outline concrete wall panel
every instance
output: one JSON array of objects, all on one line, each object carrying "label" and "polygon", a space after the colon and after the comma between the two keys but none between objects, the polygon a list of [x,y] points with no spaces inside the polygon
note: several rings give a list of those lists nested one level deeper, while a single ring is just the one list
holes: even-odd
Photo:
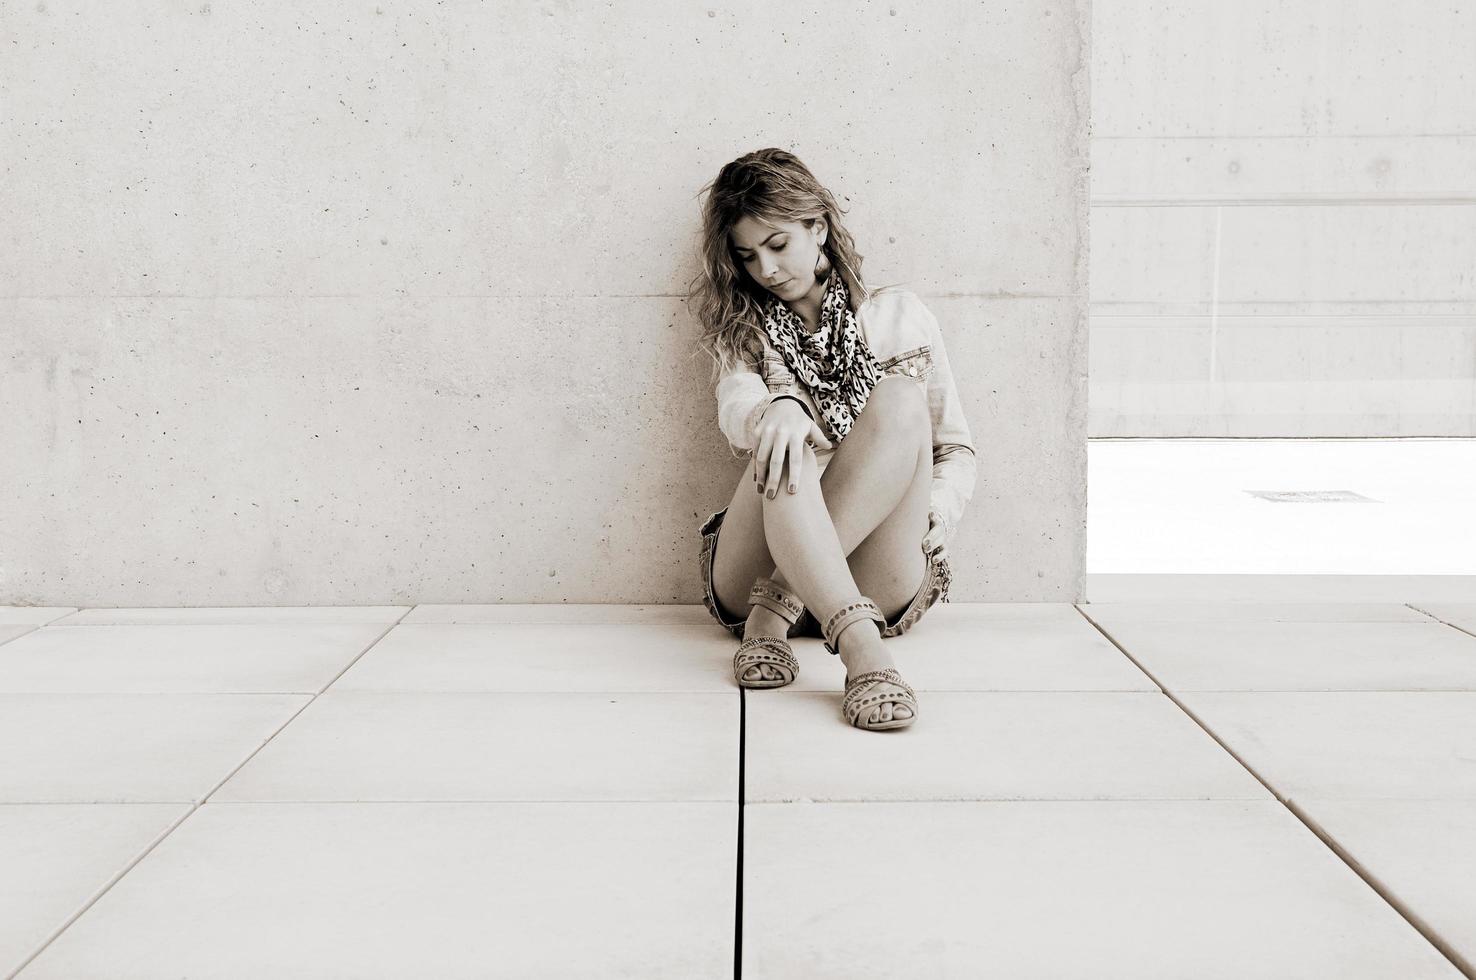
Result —
[{"label": "concrete wall panel", "polygon": [[39,4],[9,11],[0,66],[3,242],[0,307],[7,344],[0,427],[11,462],[0,479],[1,603],[144,605],[456,602],[698,602],[697,522],[727,502],[742,470],[719,433],[708,367],[681,297],[694,270],[699,188],[728,160],[763,145],[793,148],[842,199],[873,285],[897,281],[919,292],[939,316],[981,455],[980,484],[953,548],[956,600],[1079,600],[1084,567],[1088,4],[1042,0],[1000,7],[914,4],[714,7],[655,3],[268,6]]},{"label": "concrete wall panel", "polygon": [[960,391],[978,451],[978,484],[956,544],[950,547],[955,565],[981,577],[981,595],[1011,594],[1026,602],[1069,601],[1071,571],[1085,564],[1087,471],[1085,454],[1059,433],[1073,432],[1087,412],[1087,367],[1080,313],[1072,299],[1004,300],[968,297],[930,299],[943,331],[953,364],[1011,366],[1009,371],[976,367],[960,378]]},{"label": "concrete wall panel", "polygon": [[1140,206],[1136,207],[1093,207],[1091,214],[1091,284],[1093,313],[1189,313],[1208,312],[1213,301],[1216,254],[1216,214],[1214,208]]},{"label": "concrete wall panel", "polygon": [[1476,385],[1469,380],[1427,381],[1361,379],[1357,381],[1231,382],[1186,381],[1168,382],[1093,382],[1093,431],[1125,437],[1136,436],[1151,425],[1159,438],[1196,437],[1254,438],[1363,438],[1370,423],[1391,437],[1417,437],[1434,428],[1464,438],[1476,437],[1469,420],[1476,409]]},{"label": "concrete wall panel", "polygon": [[1461,436],[1476,433],[1476,365],[1470,357],[1470,323],[1476,315],[1476,20],[1476,10],[1458,6],[1398,6],[1372,0],[1285,5],[1266,0],[1227,5],[1201,0],[1178,4],[1132,1],[1094,7],[1092,374],[1091,436]]},{"label": "concrete wall panel", "polygon": [[1170,137],[1476,134],[1476,101],[1469,96],[1476,84],[1476,8],[1458,3],[1393,4],[1382,0],[1321,0],[1299,3],[1263,0],[1224,3],[1217,0],[1125,0],[1094,6],[1094,135]]},{"label": "concrete wall panel", "polygon": [[331,6],[299,16],[282,8],[223,5],[165,13],[104,6],[88,11],[89,30],[78,32],[62,14],[23,13],[26,49],[5,64],[14,111],[5,135],[16,164],[0,189],[14,252],[6,295],[85,295],[100,287],[125,295],[516,294],[679,293],[692,273],[689,242],[672,232],[690,226],[696,188],[740,149],[809,136],[805,159],[855,205],[865,252],[878,272],[927,290],[1065,295],[1073,288],[1081,229],[1043,229],[1040,216],[1057,204],[1063,177],[1041,161],[1085,156],[1061,131],[1062,115],[1077,123],[1072,87],[1081,54],[1072,4],[1043,1],[960,16],[957,8],[919,4],[838,17],[774,3],[730,11],[673,2],[627,6],[456,5],[432,15],[399,6]]},{"label": "concrete wall panel", "polygon": [[1442,202],[1473,202],[1471,174],[1476,173],[1476,136],[1428,135],[1390,137],[1370,136],[1171,138],[1102,137],[1094,140],[1092,170],[1094,204],[1147,203],[1196,205],[1309,201]]},{"label": "concrete wall panel", "polygon": [[[1163,435],[1193,436],[1201,425],[1206,435],[1357,436],[1364,417],[1357,392],[1367,390],[1366,406],[1398,435],[1418,435],[1420,425],[1435,425],[1452,434],[1476,437],[1476,316],[1242,316],[1224,315],[1217,317],[1095,317],[1091,358],[1091,427],[1100,436],[1130,436],[1162,413]],[[1409,418],[1401,420],[1401,405],[1407,407]],[[1232,421],[1219,414],[1234,411]]]},{"label": "concrete wall panel", "polygon": [[1464,205],[1345,205],[1298,207],[1257,206],[1225,208],[1222,214],[1218,300],[1223,308],[1242,303],[1309,303],[1335,296],[1339,301],[1375,305],[1418,303],[1452,304],[1455,312],[1476,313],[1476,203]]}]

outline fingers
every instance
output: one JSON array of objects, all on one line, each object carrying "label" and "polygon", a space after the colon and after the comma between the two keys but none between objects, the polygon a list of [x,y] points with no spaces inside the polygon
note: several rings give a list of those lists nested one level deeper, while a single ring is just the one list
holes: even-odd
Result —
[{"label": "fingers", "polygon": [[802,433],[796,432],[786,438],[777,435],[772,439],[766,465],[767,469],[760,489],[767,499],[774,499],[781,489],[791,494],[797,492],[804,471],[805,443]]},{"label": "fingers", "polygon": [[765,496],[769,499],[773,499],[777,492],[789,447],[788,442],[776,439],[768,463],[768,469],[764,489]]},{"label": "fingers", "polygon": [[761,493],[763,489],[763,476],[767,472],[775,438],[773,428],[762,428],[760,432],[760,440],[753,457],[754,469],[753,473],[755,482],[760,488]]}]

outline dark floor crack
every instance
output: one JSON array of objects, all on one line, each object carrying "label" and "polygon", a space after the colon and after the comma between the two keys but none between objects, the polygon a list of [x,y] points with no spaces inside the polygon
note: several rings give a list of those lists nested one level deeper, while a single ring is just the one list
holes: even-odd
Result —
[{"label": "dark floor crack", "polygon": [[738,814],[735,901],[734,950],[734,980],[741,980],[743,924],[744,839],[745,781],[746,698],[744,689],[740,687],[740,717],[738,767]]}]

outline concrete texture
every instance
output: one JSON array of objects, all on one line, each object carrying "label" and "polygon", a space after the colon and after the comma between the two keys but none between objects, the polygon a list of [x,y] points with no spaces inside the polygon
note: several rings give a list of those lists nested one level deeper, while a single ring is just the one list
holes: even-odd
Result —
[{"label": "concrete texture", "polygon": [[651,5],[318,5],[307,11],[204,3],[166,9],[32,4],[8,13],[0,72],[4,231],[1,308],[8,356],[0,401],[9,465],[0,469],[1,603],[158,606],[501,602],[697,602],[697,524],[728,500],[741,471],[718,432],[711,384],[682,295],[696,268],[697,190],[733,157],[767,145],[792,148],[840,198],[872,284],[901,283],[923,295],[940,320],[981,459],[981,481],[953,549],[956,599],[1079,599],[1084,557],[1088,0],[1036,0],[1003,8],[890,3],[716,7],[666,2]]},{"label": "concrete texture", "polygon": [[1422,7],[1417,15],[1379,0],[1354,0],[1335,8],[1260,0],[1230,5],[1198,0],[1167,6],[1147,0],[1094,6],[1092,174],[1091,436],[1476,436],[1476,99],[1476,10],[1459,4]]},{"label": "concrete texture", "polygon": [[[56,694],[0,696],[0,973],[6,980],[159,978],[660,977],[744,977],[1281,978],[1460,978],[1476,959],[1471,882],[1476,677],[1446,654],[1476,638],[1407,604],[1415,595],[1395,587],[1378,602],[1058,604],[946,604],[887,646],[919,696],[919,721],[901,732],[861,733],[843,722],[838,664],[812,638],[795,641],[809,687],[745,692],[731,681],[732,638],[697,607],[432,606],[413,609],[321,691],[299,697],[231,693],[238,679],[276,670],[272,648],[238,642],[245,630],[297,631],[278,642],[309,650],[349,609],[96,609],[117,624],[71,627],[58,618],[0,646],[0,663],[39,677],[56,650],[107,630],[121,653],[179,689],[198,686],[195,666],[148,650],[190,629],[235,665],[209,694],[134,694],[124,671],[99,672],[89,711],[55,712]],[[1214,645],[1225,690],[1173,691],[1202,644]],[[1267,658],[1302,643],[1297,667],[1330,691],[1285,693]],[[1403,691],[1414,671],[1440,672],[1450,690]],[[246,725],[242,707],[269,701],[279,722]],[[107,751],[134,728],[153,751]],[[1360,669],[1355,677],[1322,640],[1341,640]],[[99,724],[106,700],[129,726]]]}]

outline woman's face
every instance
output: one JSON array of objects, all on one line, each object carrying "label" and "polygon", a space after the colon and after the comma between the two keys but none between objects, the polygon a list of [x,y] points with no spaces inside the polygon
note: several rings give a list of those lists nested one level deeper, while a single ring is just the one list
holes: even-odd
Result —
[{"label": "woman's face", "polygon": [[782,299],[791,302],[809,293],[816,285],[815,268],[826,234],[825,219],[817,218],[811,227],[799,222],[784,221],[773,223],[745,215],[735,225],[731,234],[731,240],[739,261],[752,279],[765,289]]}]

